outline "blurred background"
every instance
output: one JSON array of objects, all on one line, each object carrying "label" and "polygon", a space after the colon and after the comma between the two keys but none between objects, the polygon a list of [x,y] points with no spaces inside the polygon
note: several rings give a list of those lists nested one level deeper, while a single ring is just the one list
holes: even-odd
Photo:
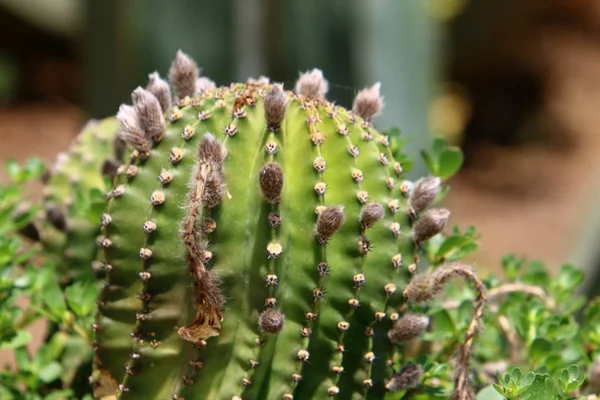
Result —
[{"label": "blurred background", "polygon": [[[130,90],[146,83],[148,73],[157,70],[164,76],[178,48],[192,55],[203,68],[203,74],[220,84],[266,75],[290,88],[300,71],[319,66],[332,86],[328,98],[349,107],[357,90],[380,80],[387,107],[375,124],[380,128],[400,127],[414,153],[428,146],[432,137],[442,137],[465,150],[465,167],[451,182],[452,191],[445,201],[453,212],[451,222],[463,228],[474,224],[482,235],[480,249],[469,259],[481,269],[497,270],[502,256],[508,252],[544,261],[553,269],[567,261],[589,271],[588,288],[595,289],[600,261],[600,176],[600,56],[600,1],[594,0],[219,0],[128,0],[0,0],[0,159],[11,157],[21,161],[34,154],[49,162],[70,142],[87,119],[114,115],[120,102],[130,102]],[[426,173],[422,162],[417,162],[410,178]]]}]

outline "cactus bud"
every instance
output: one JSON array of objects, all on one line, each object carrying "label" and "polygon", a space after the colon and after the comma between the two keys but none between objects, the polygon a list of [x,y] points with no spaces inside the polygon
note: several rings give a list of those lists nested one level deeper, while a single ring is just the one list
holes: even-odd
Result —
[{"label": "cactus bud", "polygon": [[57,229],[61,231],[67,231],[67,221],[65,216],[61,209],[55,205],[51,205],[46,208],[46,217],[49,222]]},{"label": "cactus bud", "polygon": [[393,392],[401,390],[413,388],[419,385],[423,371],[421,366],[416,364],[408,363],[401,368],[399,372],[398,372],[387,382],[385,386],[388,391]]},{"label": "cactus bud", "polygon": [[278,130],[285,115],[288,98],[283,89],[282,85],[276,83],[267,94],[264,99],[265,114],[269,129],[276,132]]},{"label": "cactus bud", "polygon": [[264,333],[275,334],[280,332],[283,328],[285,320],[285,317],[279,309],[269,308],[261,313],[259,317],[259,323],[258,321],[260,331]]},{"label": "cactus bud", "polygon": [[301,73],[299,78],[295,86],[295,92],[300,95],[310,98],[324,98],[329,88],[328,81],[324,78],[323,73],[320,69],[313,69],[313,70]]},{"label": "cactus bud", "polygon": [[424,303],[431,300],[442,290],[442,286],[435,275],[436,274],[423,274],[419,275],[415,275],[405,289],[403,294],[406,300],[411,302]]},{"label": "cactus bud", "polygon": [[225,152],[222,147],[218,140],[211,134],[207,132],[203,137],[198,149],[199,153],[199,161],[207,163],[211,163],[217,166],[222,166],[225,156]]},{"label": "cactus bud", "polygon": [[429,239],[443,230],[450,215],[450,211],[446,209],[430,209],[415,223],[413,230],[413,239],[415,243],[420,244]]},{"label": "cactus bud", "polygon": [[370,87],[359,91],[354,100],[352,111],[367,121],[369,121],[380,113],[384,105],[382,96],[380,94],[380,88],[381,84],[378,82]]},{"label": "cactus bud", "polygon": [[169,79],[172,87],[179,98],[184,98],[187,96],[193,96],[196,89],[196,81],[199,77],[200,71],[195,61],[186,54],[179,50],[174,61],[171,65],[169,72]]},{"label": "cactus bud", "polygon": [[276,162],[268,162],[259,173],[259,182],[263,195],[269,204],[277,204],[280,200],[283,186],[284,176],[281,167]]},{"label": "cactus bud", "polygon": [[215,82],[210,79],[206,77],[200,77],[196,79],[195,86],[195,93],[196,95],[200,95],[209,90],[213,90],[217,88]]},{"label": "cactus bud", "polygon": [[317,219],[316,230],[316,235],[320,243],[324,243],[341,228],[345,221],[344,210],[342,206],[337,206],[333,207],[328,207],[320,213]]},{"label": "cactus bud", "polygon": [[120,107],[116,117],[121,124],[121,130],[119,133],[121,139],[128,143],[136,150],[143,154],[148,154],[151,147],[151,140],[144,132],[141,127],[139,117],[134,107],[123,104]]},{"label": "cactus bud", "polygon": [[409,313],[400,318],[388,332],[388,338],[392,344],[398,344],[415,338],[422,334],[426,329],[429,323],[429,318],[424,315]]},{"label": "cactus bud", "polygon": [[378,203],[374,202],[370,202],[362,207],[360,215],[360,221],[362,229],[366,229],[372,226],[376,222],[380,220],[384,217],[384,209],[382,205]]},{"label": "cactus bud", "polygon": [[146,134],[151,140],[156,142],[161,140],[165,129],[165,119],[158,99],[150,92],[140,87],[137,87],[132,94],[132,99],[139,119],[140,125]]},{"label": "cactus bud", "polygon": [[161,78],[157,72],[149,74],[149,81],[146,90],[154,95],[157,99],[161,107],[162,112],[165,113],[171,106],[171,97],[170,88],[167,82]]},{"label": "cactus bud", "polygon": [[422,178],[415,182],[408,200],[408,207],[410,216],[414,218],[424,210],[431,205],[439,193],[440,189],[441,179],[438,177],[431,176],[429,177]]}]

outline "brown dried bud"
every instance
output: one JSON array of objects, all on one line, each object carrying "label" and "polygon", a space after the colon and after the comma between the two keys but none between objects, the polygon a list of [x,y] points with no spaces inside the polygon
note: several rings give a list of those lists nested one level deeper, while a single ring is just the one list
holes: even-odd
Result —
[{"label": "brown dried bud", "polygon": [[121,129],[119,133],[120,138],[131,145],[136,150],[143,154],[149,153],[151,146],[151,141],[150,139],[141,128],[139,117],[134,107],[123,104],[120,107],[116,117],[121,125]]},{"label": "brown dried bud", "polygon": [[64,213],[58,206],[54,205],[49,205],[46,209],[46,219],[57,229],[61,231],[67,231],[67,221]]},{"label": "brown dried bud", "polygon": [[433,203],[440,191],[441,180],[439,177],[431,176],[429,177],[422,178],[415,182],[408,200],[408,208],[410,216],[414,218]]},{"label": "brown dried bud", "polygon": [[393,392],[406,389],[414,388],[418,386],[421,380],[422,375],[423,371],[421,366],[417,364],[408,363],[401,368],[399,372],[398,372],[387,382],[385,386],[388,391]]},{"label": "brown dried bud", "polygon": [[146,90],[154,95],[157,99],[161,107],[162,112],[165,113],[171,106],[171,95],[170,88],[167,82],[161,78],[157,72],[149,74],[149,81]]},{"label": "brown dried bud", "polygon": [[360,221],[362,229],[366,229],[372,226],[376,222],[382,219],[385,214],[383,206],[381,204],[374,202],[370,202],[362,207],[360,215]]},{"label": "brown dried bud", "polygon": [[141,128],[151,140],[156,142],[161,140],[165,129],[165,119],[158,99],[150,92],[138,86],[132,93],[132,98],[139,120]]},{"label": "brown dried bud", "polygon": [[320,243],[324,243],[341,228],[345,221],[344,209],[343,206],[335,206],[333,207],[328,207],[318,215],[316,227],[316,235]]},{"label": "brown dried bud", "polygon": [[196,79],[195,86],[195,93],[196,95],[200,95],[207,91],[216,89],[216,85],[215,82],[210,79],[206,77],[198,77],[200,78]]},{"label": "brown dried bud", "polygon": [[450,215],[450,211],[446,209],[430,209],[422,215],[413,227],[413,239],[417,245],[420,244],[429,239],[443,230]]},{"label": "brown dried bud", "polygon": [[410,302],[423,303],[427,302],[435,298],[435,297],[443,288],[442,284],[438,281],[437,276],[435,274],[420,274],[413,277],[405,289],[403,294],[405,299]]},{"label": "brown dried bud", "polygon": [[280,202],[284,179],[283,172],[279,164],[272,162],[268,162],[262,169],[259,174],[259,182],[263,195],[269,204],[275,204]]},{"label": "brown dried bud", "polygon": [[277,309],[273,308],[269,308],[264,311],[260,314],[258,323],[260,331],[264,333],[275,334],[280,332],[283,328],[285,320],[285,317],[281,311]]},{"label": "brown dried bud", "polygon": [[285,93],[281,84],[275,84],[267,94],[264,99],[265,115],[269,129],[276,132],[279,128],[284,118],[288,100],[288,97]]},{"label": "brown dried bud", "polygon": [[200,71],[195,61],[186,54],[179,50],[174,61],[171,65],[169,72],[169,80],[176,94],[180,98],[184,98],[187,96],[192,97],[196,89],[196,81],[199,77]]},{"label": "brown dried bud", "polygon": [[300,95],[310,98],[324,98],[329,88],[328,81],[324,78],[323,73],[320,69],[313,69],[313,70],[302,73],[296,83],[295,88],[295,92]]},{"label": "brown dried bud", "polygon": [[425,315],[409,313],[400,318],[388,332],[388,338],[392,344],[398,344],[415,338],[421,335],[426,330],[429,323],[429,318]]},{"label": "brown dried bud", "polygon": [[380,113],[384,105],[383,98],[380,94],[380,88],[381,84],[377,81],[373,86],[360,90],[354,99],[352,111],[367,121],[369,121]]}]

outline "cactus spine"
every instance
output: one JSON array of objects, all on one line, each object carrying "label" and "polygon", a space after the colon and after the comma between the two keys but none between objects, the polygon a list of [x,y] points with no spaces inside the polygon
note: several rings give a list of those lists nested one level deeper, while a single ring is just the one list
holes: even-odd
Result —
[{"label": "cactus spine", "polygon": [[428,210],[440,189],[440,179],[428,177],[416,183],[411,193],[402,179],[402,166],[394,160],[388,137],[377,133],[370,121],[383,107],[378,84],[357,94],[352,112],[325,100],[328,85],[319,69],[301,75],[293,93],[263,79],[217,88],[200,77],[196,63],[180,51],[168,75],[176,98],[172,103],[167,83],[153,73],[147,90],[138,88],[132,95],[134,105],[120,107],[121,135],[131,146],[130,158],[111,189],[99,243],[105,277],[95,326],[95,395],[101,398],[140,399],[261,399],[380,398],[418,385],[422,368],[408,363],[389,339],[396,309],[404,303],[402,291],[417,268],[419,245],[442,230],[449,214],[446,210]]}]

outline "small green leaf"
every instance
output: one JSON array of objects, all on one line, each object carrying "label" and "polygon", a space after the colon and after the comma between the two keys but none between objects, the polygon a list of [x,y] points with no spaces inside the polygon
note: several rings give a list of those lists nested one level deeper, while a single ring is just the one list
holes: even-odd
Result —
[{"label": "small green leaf", "polygon": [[541,362],[550,355],[552,351],[552,347],[553,347],[551,342],[544,338],[536,338],[530,347],[529,352],[530,357],[536,362]]},{"label": "small green leaf", "polygon": [[38,377],[42,382],[46,383],[50,383],[54,381],[59,378],[62,372],[62,368],[60,364],[56,361],[52,361],[46,365],[42,368],[38,370]]},{"label": "small green leaf", "polygon": [[448,148],[442,152],[439,156],[438,161],[438,169],[437,174],[443,181],[455,175],[459,171],[462,166],[464,159],[463,153],[460,149],[456,148]]},{"label": "small green leaf", "polygon": [[436,161],[428,151],[422,150],[421,155],[427,167],[431,174],[437,176],[438,174],[438,166]]},{"label": "small green leaf", "polygon": [[477,395],[476,400],[503,400],[506,398],[505,397],[501,395],[499,391],[495,388],[496,384],[488,386],[487,386],[480,391]]},{"label": "small green leaf", "polygon": [[44,286],[42,290],[42,300],[48,309],[55,318],[54,322],[60,322],[66,310],[66,306],[64,297],[59,285],[56,280],[48,280]]},{"label": "small green leaf", "polygon": [[25,346],[30,342],[32,338],[30,332],[24,330],[20,330],[9,340],[3,339],[0,343],[0,349],[12,349]]},{"label": "small green leaf", "polygon": [[7,160],[6,165],[6,170],[11,180],[18,182],[21,180],[21,172],[22,170],[17,161],[11,158]]}]

